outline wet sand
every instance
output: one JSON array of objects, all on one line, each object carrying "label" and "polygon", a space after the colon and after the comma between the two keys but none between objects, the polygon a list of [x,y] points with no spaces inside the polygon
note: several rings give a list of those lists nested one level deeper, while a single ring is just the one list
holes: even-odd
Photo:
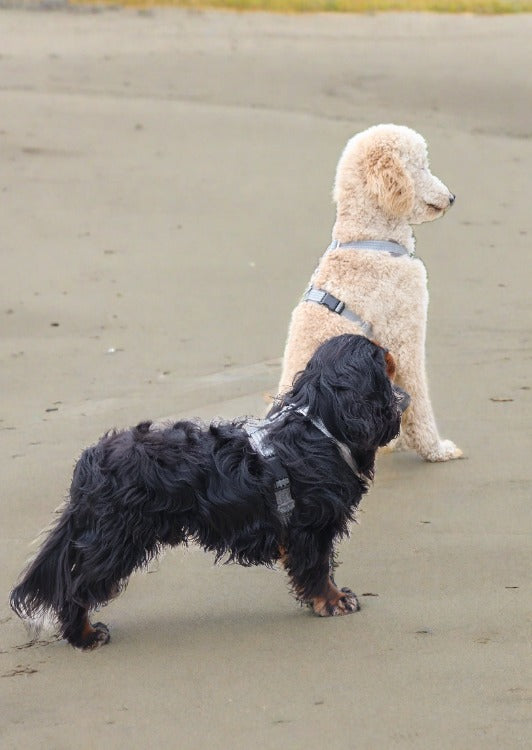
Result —
[{"label": "wet sand", "polygon": [[[163,745],[181,750],[262,748],[453,749],[530,747],[530,432],[530,286],[526,271],[530,264],[530,16],[476,18],[423,15],[305,17],[162,11],[148,12],[52,13],[0,11],[0,244],[2,257],[0,326],[0,474],[2,481],[0,648],[0,742],[3,748],[137,748]],[[364,608],[357,615],[329,620],[316,619],[290,599],[282,572],[213,565],[210,557],[195,549],[171,551],[147,573],[134,575],[127,592],[101,613],[111,629],[112,644],[92,654],[81,654],[48,636],[28,647],[24,629],[5,601],[28,554],[30,542],[65,495],[74,461],[105,429],[167,414],[207,417],[262,413],[265,395],[275,389],[289,315],[329,238],[334,215],[330,195],[336,161],[349,135],[381,120],[403,123],[418,129],[429,141],[433,169],[459,197],[445,219],[418,229],[418,252],[428,267],[431,299],[427,352],[431,392],[441,432],[464,448],[467,460],[430,466],[411,454],[381,456],[377,478],[350,539],[341,545],[338,581],[357,590]]]}]

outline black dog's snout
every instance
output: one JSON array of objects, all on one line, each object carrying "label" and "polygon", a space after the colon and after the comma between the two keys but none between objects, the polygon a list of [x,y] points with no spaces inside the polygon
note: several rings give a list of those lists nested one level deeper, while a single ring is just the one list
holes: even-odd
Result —
[{"label": "black dog's snout", "polygon": [[394,384],[393,389],[399,410],[403,413],[408,407],[410,403],[411,399],[410,395],[400,387]]},{"label": "black dog's snout", "polygon": [[451,193],[449,199],[450,205],[452,205],[455,201],[456,197],[455,195]]}]

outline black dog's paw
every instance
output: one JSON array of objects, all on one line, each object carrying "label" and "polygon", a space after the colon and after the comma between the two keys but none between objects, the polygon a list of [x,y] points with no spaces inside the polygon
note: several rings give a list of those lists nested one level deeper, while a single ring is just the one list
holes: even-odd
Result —
[{"label": "black dog's paw", "polygon": [[84,638],[80,648],[84,651],[89,651],[94,650],[106,644],[110,641],[110,634],[107,626],[103,623],[100,622],[92,624],[91,630]]},{"label": "black dog's paw", "polygon": [[341,591],[344,595],[341,601],[346,610],[344,614],[355,612],[360,610],[361,606],[356,594],[347,587],[343,587]]},{"label": "black dog's paw", "polygon": [[355,593],[345,587],[340,590],[337,589],[326,597],[315,597],[311,603],[312,608],[315,614],[321,617],[336,616],[340,616],[354,613],[360,609],[360,604]]}]

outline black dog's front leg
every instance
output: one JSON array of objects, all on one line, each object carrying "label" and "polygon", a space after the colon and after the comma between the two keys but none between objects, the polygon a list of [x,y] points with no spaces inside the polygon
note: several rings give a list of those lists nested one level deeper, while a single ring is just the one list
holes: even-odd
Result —
[{"label": "black dog's front leg", "polygon": [[360,605],[356,596],[350,589],[346,588],[339,589],[333,580],[334,570],[336,566],[333,542],[325,542],[317,536],[305,534],[303,535],[294,535],[288,547],[282,556],[281,561],[288,573],[295,593],[299,600],[310,605],[315,613],[320,616],[338,616],[352,613],[360,610]]}]

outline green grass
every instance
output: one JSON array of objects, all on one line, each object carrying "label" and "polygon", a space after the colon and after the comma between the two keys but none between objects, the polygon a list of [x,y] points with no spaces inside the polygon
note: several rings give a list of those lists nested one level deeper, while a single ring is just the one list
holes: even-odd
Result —
[{"label": "green grass", "polygon": [[87,4],[116,5],[139,8],[157,7],[212,8],[248,11],[267,11],[293,13],[330,12],[363,13],[385,11],[423,11],[448,13],[500,14],[526,12],[532,12],[532,0],[70,0],[70,4],[75,5]]}]

